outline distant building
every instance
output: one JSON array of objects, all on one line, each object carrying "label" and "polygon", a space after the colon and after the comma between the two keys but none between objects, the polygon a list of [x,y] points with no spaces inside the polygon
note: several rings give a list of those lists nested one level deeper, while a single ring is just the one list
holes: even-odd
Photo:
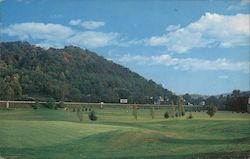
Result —
[{"label": "distant building", "polygon": [[162,98],[160,95],[158,100],[161,102],[164,102],[163,96]]},{"label": "distant building", "polygon": [[120,103],[123,104],[127,104],[128,103],[128,99],[120,99]]},{"label": "distant building", "polygon": [[163,102],[164,102],[164,98],[160,96],[154,101],[155,106],[156,105],[160,105],[162,101]]},{"label": "distant building", "polygon": [[205,101],[201,101],[200,104],[201,106],[205,106]]}]

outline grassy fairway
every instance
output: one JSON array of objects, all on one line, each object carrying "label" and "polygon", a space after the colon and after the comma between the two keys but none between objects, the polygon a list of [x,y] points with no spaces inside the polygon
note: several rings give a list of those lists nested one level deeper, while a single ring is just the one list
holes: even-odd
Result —
[{"label": "grassy fairway", "polygon": [[250,152],[250,126],[249,115],[245,114],[239,114],[228,112],[217,112],[214,118],[210,118],[203,112],[192,113],[194,118],[189,120],[184,117],[176,119],[164,119],[163,115],[166,109],[155,110],[155,119],[151,120],[149,109],[140,109],[138,113],[138,119],[136,122],[132,115],[132,111],[127,112],[127,109],[119,108],[106,108],[104,109],[96,109],[98,120],[94,122],[88,120],[87,114],[84,114],[84,120],[81,124],[77,118],[75,112],[70,111],[41,109],[37,110],[25,109],[0,110],[0,155],[5,158],[77,158],[151,158],[169,158],[173,159],[192,158],[243,158],[248,156]]}]

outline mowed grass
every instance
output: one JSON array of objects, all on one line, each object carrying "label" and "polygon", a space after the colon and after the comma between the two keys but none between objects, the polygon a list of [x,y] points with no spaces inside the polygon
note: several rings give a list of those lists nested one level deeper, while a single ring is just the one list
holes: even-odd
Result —
[{"label": "mowed grass", "polygon": [[132,115],[132,111],[125,108],[115,107],[106,107],[103,109],[94,108],[98,117],[98,121],[90,121],[85,111],[83,122],[80,122],[75,113],[72,109],[66,112],[61,109],[57,110],[51,110],[43,108],[38,110],[26,109],[20,109],[0,110],[0,157],[7,158],[69,158],[132,158],[165,158],[169,159],[196,158],[219,158],[248,158],[250,153],[250,114],[244,114],[219,111],[212,119],[204,112],[192,112],[193,119],[187,119],[188,111],[184,117],[164,120],[163,115],[169,108],[155,109],[155,119],[151,118],[149,109],[138,109],[138,120],[135,120]]}]

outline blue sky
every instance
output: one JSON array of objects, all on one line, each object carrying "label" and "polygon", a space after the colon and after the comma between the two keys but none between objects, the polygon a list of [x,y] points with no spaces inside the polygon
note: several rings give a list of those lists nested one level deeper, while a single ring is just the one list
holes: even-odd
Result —
[{"label": "blue sky", "polygon": [[110,60],[125,66],[145,77],[147,79],[152,79],[178,94],[189,93],[194,93],[210,95],[230,92],[234,89],[249,90],[249,39],[250,35],[249,30],[249,0],[222,0],[218,1],[214,0],[115,0],[8,0],[0,0],[1,34],[1,41],[12,41],[23,40],[45,48],[52,47],[61,48],[67,45],[74,45],[94,51]]}]

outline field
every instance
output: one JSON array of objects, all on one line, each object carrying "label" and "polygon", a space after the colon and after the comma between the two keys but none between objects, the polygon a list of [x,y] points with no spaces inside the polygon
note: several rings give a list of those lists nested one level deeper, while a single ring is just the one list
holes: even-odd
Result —
[{"label": "field", "polygon": [[250,153],[250,122],[248,114],[235,113],[218,111],[212,119],[204,112],[192,112],[193,118],[187,120],[188,111],[184,117],[172,119],[164,119],[163,115],[167,108],[155,109],[155,119],[151,118],[149,109],[138,109],[138,120],[135,120],[132,115],[132,110],[128,111],[127,109],[119,107],[106,107],[102,109],[95,108],[98,117],[98,121],[89,121],[87,113],[89,112],[84,112],[84,118],[81,123],[72,109],[66,112],[62,109],[54,110],[43,108],[37,110],[29,109],[0,109],[0,158],[47,158],[73,159],[78,158],[104,158],[108,159],[115,158],[129,158],[150,159],[159,158],[170,159],[197,158],[201,159],[242,158],[248,158]]}]

